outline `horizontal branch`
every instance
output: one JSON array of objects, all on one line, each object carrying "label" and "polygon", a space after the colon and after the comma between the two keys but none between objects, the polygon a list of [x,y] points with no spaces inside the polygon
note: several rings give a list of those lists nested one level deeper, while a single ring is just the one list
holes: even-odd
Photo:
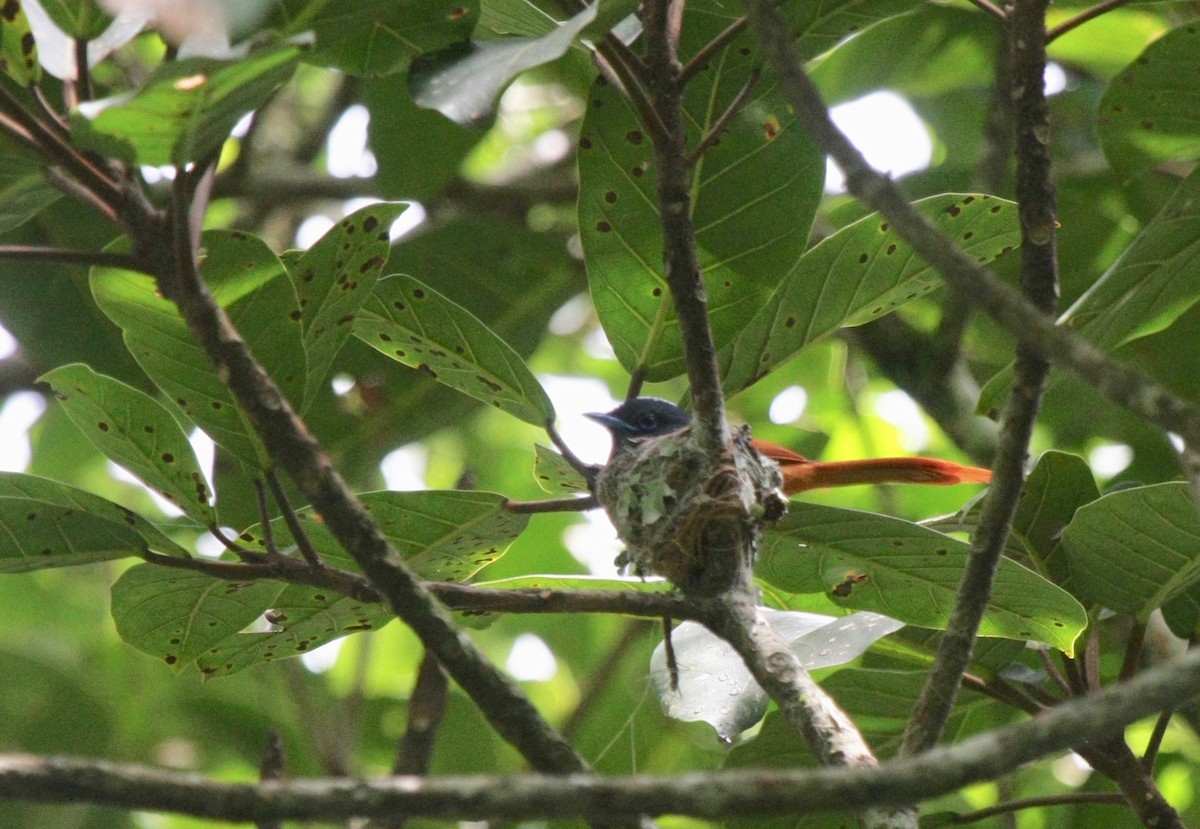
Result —
[{"label": "horizontal branch", "polygon": [[23,261],[58,262],[72,264],[121,268],[136,271],[141,269],[141,260],[128,253],[108,251],[81,250],[65,248],[19,245],[0,245],[0,259]]},{"label": "horizontal branch", "polygon": [[1077,745],[1111,739],[1132,722],[1200,694],[1200,650],[1193,650],[1175,663],[1155,669],[1109,690],[1070,701],[1027,722],[972,737],[954,746],[870,768],[849,767],[802,770],[745,770],[686,774],[673,777],[639,776],[602,778],[586,774],[442,778],[395,777],[369,781],[341,778],[239,783],[214,782],[192,773],[84,759],[0,754],[0,799],[52,803],[86,803],[131,809],[172,812],[228,821],[259,821],[275,819],[338,821],[354,818],[396,815],[457,820],[590,818],[600,820],[647,814],[685,814],[704,818],[780,814],[796,817],[852,804],[854,808],[907,803],[939,796],[975,782],[999,777],[1025,763]]}]

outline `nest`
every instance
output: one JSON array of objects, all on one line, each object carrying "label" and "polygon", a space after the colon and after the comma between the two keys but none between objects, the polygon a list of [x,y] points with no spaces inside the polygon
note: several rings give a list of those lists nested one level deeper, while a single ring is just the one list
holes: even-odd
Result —
[{"label": "nest", "polygon": [[700,447],[691,428],[619,449],[596,479],[596,494],[627,547],[618,562],[628,565],[637,575],[662,575],[686,593],[713,595],[748,583],[763,524],[777,520],[786,511],[786,499],[780,489],[783,480],[777,465],[750,447],[748,429],[744,427],[736,434],[726,457],[714,462]]}]

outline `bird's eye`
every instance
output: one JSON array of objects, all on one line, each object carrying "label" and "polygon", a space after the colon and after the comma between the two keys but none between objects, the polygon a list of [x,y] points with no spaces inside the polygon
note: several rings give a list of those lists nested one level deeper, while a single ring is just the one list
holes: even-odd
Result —
[{"label": "bird's eye", "polygon": [[641,417],[639,425],[642,429],[649,430],[655,429],[658,424],[656,415],[651,414],[646,414]]}]

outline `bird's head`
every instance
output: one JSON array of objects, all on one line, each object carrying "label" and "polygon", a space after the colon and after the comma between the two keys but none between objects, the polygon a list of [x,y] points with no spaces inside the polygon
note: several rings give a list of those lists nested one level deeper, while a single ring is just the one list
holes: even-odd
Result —
[{"label": "bird's head", "polygon": [[587,413],[585,416],[599,423],[609,430],[616,440],[629,442],[669,434],[680,430],[689,425],[691,420],[690,414],[678,406],[665,400],[646,397],[628,401],[607,413]]}]

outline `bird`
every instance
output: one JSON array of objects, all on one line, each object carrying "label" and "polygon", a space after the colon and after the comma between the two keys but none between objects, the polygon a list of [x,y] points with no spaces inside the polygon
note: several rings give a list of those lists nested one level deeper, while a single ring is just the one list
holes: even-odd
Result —
[{"label": "bird", "polygon": [[[782,446],[752,438],[750,443],[759,452],[777,463],[783,476],[783,492],[789,496],[815,489],[863,484],[904,483],[943,485],[970,483],[990,483],[992,471],[928,457],[896,457],[841,461],[813,461]],[[640,397],[625,402],[611,411],[586,413],[585,416],[605,427],[613,437],[613,457],[634,447],[644,440],[678,432],[690,426],[691,414],[675,404],[658,398]]]}]

